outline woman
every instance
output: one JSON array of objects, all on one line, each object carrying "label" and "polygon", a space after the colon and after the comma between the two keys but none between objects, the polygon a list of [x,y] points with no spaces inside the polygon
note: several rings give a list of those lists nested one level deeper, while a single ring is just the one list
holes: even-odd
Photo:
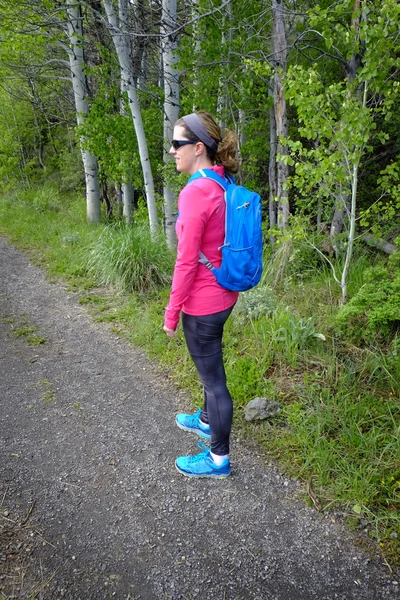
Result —
[{"label": "woman", "polygon": [[[177,256],[169,302],[165,312],[164,330],[168,336],[175,338],[181,311],[183,330],[190,355],[194,362],[204,389],[204,407],[193,415],[177,414],[176,423],[181,429],[195,433],[204,439],[211,440],[210,450],[200,443],[206,450],[194,456],[177,457],[176,466],[179,472],[190,477],[205,477],[222,478],[230,475],[229,442],[233,411],[232,400],[227,387],[222,354],[223,329],[237,299],[239,293],[226,290],[219,285],[211,271],[198,261],[201,250],[217,268],[221,263],[221,252],[225,231],[225,202],[222,188],[214,181],[206,178],[199,178],[189,183],[180,194],[178,203],[179,213],[176,228],[178,240]],[[203,111],[185,116],[176,122],[170,154],[175,158],[177,170],[192,175],[200,169],[212,169],[223,177],[225,173],[235,174],[238,170],[238,143],[236,135],[231,131],[221,140],[221,131],[212,116]]]}]

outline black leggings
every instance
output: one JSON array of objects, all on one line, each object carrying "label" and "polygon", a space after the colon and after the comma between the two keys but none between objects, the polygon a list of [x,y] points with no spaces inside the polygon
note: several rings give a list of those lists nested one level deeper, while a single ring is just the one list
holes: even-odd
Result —
[{"label": "black leggings", "polygon": [[229,454],[229,439],[232,421],[233,409],[232,399],[227,387],[222,352],[222,341],[224,325],[232,311],[233,306],[221,312],[202,316],[193,316],[182,312],[182,325],[189,352],[198,372],[204,391],[204,405],[201,415],[201,420],[210,425],[211,437],[211,452],[220,455]]}]

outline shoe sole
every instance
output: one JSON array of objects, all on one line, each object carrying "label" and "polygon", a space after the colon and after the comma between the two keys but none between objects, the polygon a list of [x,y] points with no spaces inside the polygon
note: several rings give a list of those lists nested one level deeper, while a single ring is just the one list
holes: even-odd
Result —
[{"label": "shoe sole", "polygon": [[226,478],[230,476],[231,472],[230,472],[226,474],[199,474],[189,473],[185,471],[180,469],[177,464],[175,464],[177,471],[181,474],[188,477],[195,478],[211,478],[222,479]]},{"label": "shoe sole", "polygon": [[196,434],[200,437],[204,439],[211,440],[211,435],[204,432],[199,429],[197,429],[186,427],[181,424],[176,420],[176,423],[178,427],[182,430],[189,432],[191,432]]}]

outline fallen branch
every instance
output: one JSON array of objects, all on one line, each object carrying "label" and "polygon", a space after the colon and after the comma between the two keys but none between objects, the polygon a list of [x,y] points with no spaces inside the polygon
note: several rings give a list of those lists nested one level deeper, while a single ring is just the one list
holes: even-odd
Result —
[{"label": "fallen branch", "polygon": [[376,248],[384,252],[385,253],[390,255],[399,250],[398,246],[395,245],[380,238],[377,238],[370,234],[364,234],[359,237],[363,241],[369,246]]}]

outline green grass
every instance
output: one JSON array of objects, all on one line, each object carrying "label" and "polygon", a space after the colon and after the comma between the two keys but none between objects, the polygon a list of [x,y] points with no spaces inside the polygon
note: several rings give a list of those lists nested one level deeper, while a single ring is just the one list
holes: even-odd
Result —
[{"label": "green grass", "polygon": [[[399,336],[385,342],[385,346],[357,346],[346,332],[337,333],[335,321],[339,308],[340,292],[328,269],[308,253],[304,258],[299,250],[292,260],[282,252],[278,260],[269,262],[263,282],[257,289],[242,296],[226,328],[224,346],[227,376],[235,408],[235,437],[255,439],[264,453],[277,459],[286,473],[312,485],[324,511],[341,511],[356,527],[368,531],[372,538],[378,539],[388,561],[400,564],[400,351]],[[182,333],[174,341],[165,335],[162,328],[164,308],[167,304],[172,267],[170,255],[160,240],[154,245],[141,229],[104,225],[94,227],[85,224],[83,199],[54,196],[47,201],[48,189],[0,200],[0,229],[54,276],[61,276],[81,292],[81,299],[96,320],[110,323],[111,330],[144,349],[149,357],[157,360],[176,384],[187,391],[195,406],[201,402],[202,392],[194,367],[188,356]],[[245,423],[243,415],[245,404],[257,395],[281,402],[282,410],[279,416],[269,422]],[[362,284],[364,270],[382,259],[358,250],[352,267],[349,288],[355,294]]]},{"label": "green grass", "polygon": [[[46,343],[46,339],[36,333],[38,329],[36,326],[31,326],[25,322],[18,325],[12,325],[11,330],[12,334],[18,337],[22,338],[30,345],[35,346],[39,346]],[[14,318],[11,320],[4,320],[14,324]]]},{"label": "green grass", "polygon": [[142,292],[157,289],[164,285],[170,284],[173,264],[173,254],[167,247],[164,237],[160,234],[156,236],[150,234],[149,227],[142,225],[132,227],[119,223],[102,228],[101,233],[92,244],[89,250],[88,265],[91,272],[99,283],[103,285],[114,285],[118,291],[129,292],[137,291]]},{"label": "green grass", "polygon": [[76,196],[61,195],[54,186],[49,185],[41,188],[21,191],[0,199],[0,232],[6,235],[19,248],[26,251],[33,262],[45,268],[51,276],[68,278],[72,285],[92,287],[93,283],[88,276],[88,269],[85,253],[87,247],[97,235],[97,227],[86,223],[84,198]]}]

